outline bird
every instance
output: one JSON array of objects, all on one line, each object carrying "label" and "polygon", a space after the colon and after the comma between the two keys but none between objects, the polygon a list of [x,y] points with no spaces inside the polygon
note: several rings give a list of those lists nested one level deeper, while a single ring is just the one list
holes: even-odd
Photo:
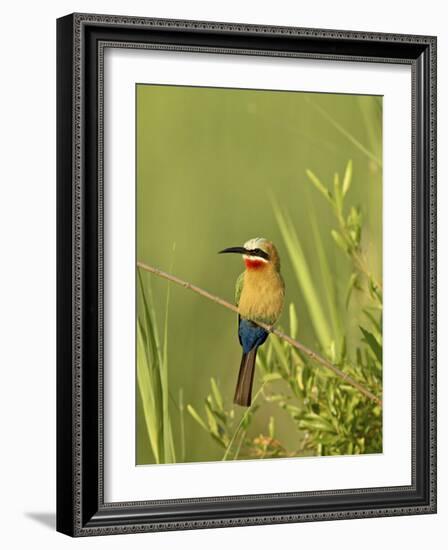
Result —
[{"label": "bird", "polygon": [[264,328],[259,326],[256,322],[262,322],[272,327],[277,322],[283,307],[285,291],[285,285],[280,272],[280,259],[277,249],[271,241],[261,237],[249,239],[243,246],[230,247],[220,251],[219,254],[233,253],[242,255],[246,269],[239,276],[236,283],[235,298],[235,303],[238,309],[238,333],[239,341],[243,351],[234,398],[234,403],[248,408],[251,404],[252,398],[252,389],[257,351],[260,346],[265,342],[270,333]]}]

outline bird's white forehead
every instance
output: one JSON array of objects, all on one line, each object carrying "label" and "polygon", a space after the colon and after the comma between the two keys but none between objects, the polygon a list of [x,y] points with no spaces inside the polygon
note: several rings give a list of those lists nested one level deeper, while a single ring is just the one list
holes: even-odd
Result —
[{"label": "bird's white forehead", "polygon": [[244,243],[244,247],[248,250],[253,250],[257,248],[262,248],[263,246],[267,241],[267,239],[259,237],[255,238],[253,238]]}]

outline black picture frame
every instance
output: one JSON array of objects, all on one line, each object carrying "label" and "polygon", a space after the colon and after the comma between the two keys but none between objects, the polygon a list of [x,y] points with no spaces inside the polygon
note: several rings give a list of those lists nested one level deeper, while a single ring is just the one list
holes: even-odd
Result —
[{"label": "black picture frame", "polygon": [[[85,14],[72,14],[57,20],[57,467],[57,530],[70,536],[84,536],[181,529],[188,529],[432,513],[436,512],[436,37],[282,27]],[[353,61],[409,64],[412,69],[412,217],[412,356],[412,485],[404,486],[303,493],[289,493],[161,501],[130,502],[104,503],[103,484],[103,357],[103,294],[102,57],[106,46],[111,43],[119,47],[152,47],[204,52],[296,57]]]}]

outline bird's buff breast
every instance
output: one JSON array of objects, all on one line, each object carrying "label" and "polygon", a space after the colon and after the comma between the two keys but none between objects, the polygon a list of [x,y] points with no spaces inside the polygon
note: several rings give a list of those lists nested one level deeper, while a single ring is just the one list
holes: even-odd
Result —
[{"label": "bird's buff breast", "polygon": [[262,321],[271,324],[276,322],[282,310],[284,298],[284,287],[280,276],[275,270],[264,270],[262,271],[245,271],[243,288],[241,294],[238,307],[239,314],[244,318],[256,321]]}]

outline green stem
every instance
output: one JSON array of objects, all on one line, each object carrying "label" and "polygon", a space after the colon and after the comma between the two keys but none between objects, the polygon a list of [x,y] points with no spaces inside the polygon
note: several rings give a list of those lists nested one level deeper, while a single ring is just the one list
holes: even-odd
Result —
[{"label": "green stem", "polygon": [[233,460],[237,460],[238,457],[241,450],[242,445],[245,437],[245,432],[243,432],[239,440],[235,453],[233,457]]},{"label": "green stem", "polygon": [[180,422],[181,444],[181,459],[184,463],[186,454],[185,433],[184,409],[183,388],[180,388],[179,391],[179,406],[178,406],[180,418]]},{"label": "green stem", "polygon": [[239,423],[231,439],[223,456],[222,461],[228,460],[227,458],[239,432],[242,427],[243,423],[250,413],[257,399],[261,393],[264,387],[265,383],[263,383],[258,390],[253,399],[251,405],[247,408],[245,412],[241,418]]}]

